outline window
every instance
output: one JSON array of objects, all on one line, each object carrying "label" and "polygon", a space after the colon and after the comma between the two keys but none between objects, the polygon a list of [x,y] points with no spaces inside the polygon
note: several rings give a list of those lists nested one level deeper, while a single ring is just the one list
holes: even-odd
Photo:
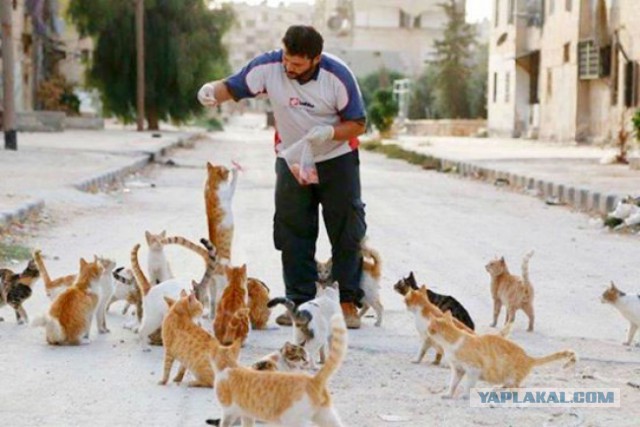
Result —
[{"label": "window", "polygon": [[247,20],[245,26],[247,28],[254,28],[256,24],[256,21],[254,20]]},{"label": "window", "polygon": [[509,24],[513,24],[514,23],[515,7],[515,0],[509,0],[508,7],[508,22]]},{"label": "window", "polygon": [[569,63],[570,61],[570,43],[565,43],[563,49],[563,62],[565,63]]},{"label": "window", "polygon": [[399,24],[400,28],[411,28],[412,26],[412,18],[409,14],[402,10],[400,10],[399,19]]},{"label": "window", "polygon": [[551,98],[553,89],[553,75],[552,70],[551,68],[547,68],[547,79],[546,92],[547,98]]},{"label": "window", "polygon": [[584,80],[587,79],[595,79],[599,78],[600,72],[600,53],[593,40],[586,40],[578,43],[578,70],[579,78]]},{"label": "window", "polygon": [[549,16],[550,16],[554,13],[555,5],[555,0],[549,0]]},{"label": "window", "polygon": [[630,61],[625,64],[625,78],[624,95],[625,107],[633,107],[638,106],[638,99],[639,75],[639,66],[637,61]]},{"label": "window", "polygon": [[507,72],[505,78],[505,103],[509,103],[510,101],[510,74],[511,73]]},{"label": "window", "polygon": [[565,9],[567,12],[571,12],[572,10],[572,0],[565,0]]},{"label": "window", "polygon": [[494,72],[493,77],[493,94],[492,98],[494,103],[498,102],[497,101],[497,73]]},{"label": "window", "polygon": [[494,19],[494,25],[496,28],[499,24],[499,0],[495,0],[495,9],[494,14],[495,12]]},{"label": "window", "polygon": [[423,15],[419,15],[414,18],[413,25],[414,28],[420,28],[422,27],[421,23],[422,19],[421,20],[422,16]]}]

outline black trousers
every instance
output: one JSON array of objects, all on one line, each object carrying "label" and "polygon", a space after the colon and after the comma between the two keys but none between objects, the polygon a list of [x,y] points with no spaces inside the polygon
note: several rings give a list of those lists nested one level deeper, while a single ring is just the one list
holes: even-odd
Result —
[{"label": "black trousers", "polygon": [[364,204],[361,200],[361,192],[359,168],[359,155],[357,150],[342,156],[316,164],[320,184],[300,186],[291,173],[284,159],[276,158],[276,173],[277,177],[275,194],[274,245],[281,253],[286,296],[298,305],[315,297],[317,274],[315,259],[316,245],[319,228],[319,205],[321,205],[323,218],[331,245],[333,279],[339,282],[341,302],[349,302],[358,303],[363,295],[359,285],[362,272],[362,258],[359,246],[366,233]]}]

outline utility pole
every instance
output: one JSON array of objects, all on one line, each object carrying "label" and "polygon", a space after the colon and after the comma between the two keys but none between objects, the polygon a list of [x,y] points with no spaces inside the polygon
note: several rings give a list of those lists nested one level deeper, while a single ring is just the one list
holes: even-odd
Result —
[{"label": "utility pole", "polygon": [[14,57],[12,33],[12,0],[2,0],[0,11],[1,15],[2,35],[3,97],[3,104],[4,108],[3,117],[3,125],[5,140],[5,149],[10,150],[17,150],[17,134],[15,128],[15,113],[14,90]]},{"label": "utility pole", "polygon": [[144,56],[144,0],[136,0],[135,18],[136,20],[136,37],[137,59],[137,131],[144,131],[145,113],[145,74],[144,69],[145,65]]}]

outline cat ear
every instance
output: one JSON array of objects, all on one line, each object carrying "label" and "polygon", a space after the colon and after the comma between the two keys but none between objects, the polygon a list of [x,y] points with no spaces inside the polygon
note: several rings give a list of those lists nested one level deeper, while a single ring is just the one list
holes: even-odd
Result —
[{"label": "cat ear", "polygon": [[335,281],[331,284],[331,288],[336,289],[334,290],[339,290],[339,283],[336,281]]},{"label": "cat ear", "polygon": [[611,288],[613,289],[617,289],[614,282],[612,280],[611,282]]},{"label": "cat ear", "polygon": [[80,258],[79,264],[80,262],[80,268],[84,268],[88,265],[87,261],[83,258]]},{"label": "cat ear", "polygon": [[150,232],[149,231],[145,231],[145,237],[148,245],[149,244],[150,246],[151,242],[151,238],[152,236]]},{"label": "cat ear", "polygon": [[501,264],[502,263],[505,263],[505,260],[503,255],[500,259]]},{"label": "cat ear", "polygon": [[179,294],[181,298],[183,298],[188,296],[187,292],[183,289],[179,292],[181,293]]},{"label": "cat ear", "polygon": [[164,230],[160,233],[159,237],[160,235],[160,238],[164,239],[166,236],[166,230]]},{"label": "cat ear", "polygon": [[165,296],[163,297],[169,308],[170,308],[175,304],[175,300],[169,297]]},{"label": "cat ear", "polygon": [[246,263],[242,265],[241,270],[242,274],[245,275],[246,275],[247,267]]},{"label": "cat ear", "polygon": [[209,173],[214,169],[213,165],[209,162],[207,162],[207,170]]},{"label": "cat ear", "polygon": [[196,296],[193,292],[189,294],[189,304],[192,304],[196,302]]},{"label": "cat ear", "polygon": [[419,290],[426,294],[427,293],[427,289],[426,285],[422,284],[424,285],[421,285],[419,289],[421,289]]}]

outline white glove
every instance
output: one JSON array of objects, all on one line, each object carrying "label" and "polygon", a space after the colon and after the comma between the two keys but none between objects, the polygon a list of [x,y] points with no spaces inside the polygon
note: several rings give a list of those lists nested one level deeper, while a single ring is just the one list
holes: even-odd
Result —
[{"label": "white glove", "polygon": [[215,97],[215,88],[214,83],[205,83],[199,90],[197,94],[198,101],[205,107],[214,107],[218,105],[218,102]]},{"label": "white glove", "polygon": [[308,140],[312,144],[321,144],[333,140],[334,136],[334,130],[333,126],[327,125],[319,125],[314,127],[302,138]]}]

